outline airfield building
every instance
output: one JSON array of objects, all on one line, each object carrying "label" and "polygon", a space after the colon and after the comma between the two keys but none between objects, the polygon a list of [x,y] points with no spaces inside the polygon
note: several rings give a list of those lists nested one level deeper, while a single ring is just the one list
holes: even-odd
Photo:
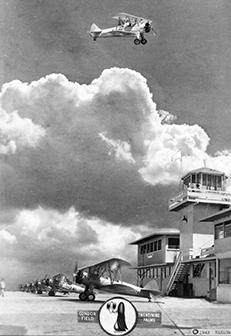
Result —
[{"label": "airfield building", "polygon": [[161,290],[165,290],[166,285],[170,277],[176,259],[179,253],[180,237],[180,233],[178,229],[171,228],[163,229],[165,228],[160,228],[154,230],[153,234],[144,237],[131,243],[131,245],[138,245],[137,275],[137,283],[139,286],[143,286],[152,279],[158,280],[158,284]]},{"label": "airfield building", "polygon": [[[155,229],[153,236],[141,238],[131,244],[138,244],[137,282],[143,286],[151,278],[157,281],[162,292],[168,295],[193,297],[206,297],[212,300],[216,299],[221,300],[231,300],[231,212],[230,208],[231,204],[231,193],[226,192],[226,177],[224,173],[204,167],[193,171],[182,177],[180,190],[174,197],[169,200],[169,211],[173,211],[179,213],[179,219],[176,225],[178,232],[176,230],[174,238],[178,239],[179,243],[172,256],[171,262],[168,258],[169,244],[173,229],[164,229],[162,233],[158,235]],[[155,253],[150,252],[151,244],[156,240],[161,240],[161,252]],[[160,267],[160,272],[154,271]]]}]

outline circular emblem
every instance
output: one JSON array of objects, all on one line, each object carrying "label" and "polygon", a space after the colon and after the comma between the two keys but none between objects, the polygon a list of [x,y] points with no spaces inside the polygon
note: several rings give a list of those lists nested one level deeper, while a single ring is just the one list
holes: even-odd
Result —
[{"label": "circular emblem", "polygon": [[192,331],[193,335],[197,335],[199,332],[199,330],[197,329],[193,329]]},{"label": "circular emblem", "polygon": [[131,332],[135,327],[137,322],[138,314],[136,309],[133,304],[129,301],[121,297],[114,297],[104,302],[99,311],[99,323],[101,327],[104,331],[110,335],[125,335]]}]

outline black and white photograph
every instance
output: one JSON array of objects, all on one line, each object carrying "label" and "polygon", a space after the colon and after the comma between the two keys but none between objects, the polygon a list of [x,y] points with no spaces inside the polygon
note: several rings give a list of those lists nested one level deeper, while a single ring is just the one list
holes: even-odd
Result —
[{"label": "black and white photograph", "polygon": [[138,336],[231,335],[231,71],[231,0],[0,0],[0,335],[61,335],[78,336],[129,335]]}]

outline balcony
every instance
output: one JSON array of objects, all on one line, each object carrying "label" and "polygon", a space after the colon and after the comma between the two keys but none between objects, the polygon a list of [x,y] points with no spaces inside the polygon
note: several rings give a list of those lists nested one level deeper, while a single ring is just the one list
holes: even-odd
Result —
[{"label": "balcony", "polygon": [[201,248],[191,248],[187,251],[182,254],[182,261],[186,261],[193,260],[200,261],[198,260],[210,257],[214,257],[215,253],[215,250],[213,244],[212,246],[205,248],[199,247]]},{"label": "balcony", "polygon": [[190,188],[186,188],[186,189],[182,191],[177,195],[171,199],[169,201],[169,210],[172,211],[177,211],[191,202],[210,203],[218,204],[231,205],[231,193],[228,193],[224,191],[212,190],[204,189]]}]

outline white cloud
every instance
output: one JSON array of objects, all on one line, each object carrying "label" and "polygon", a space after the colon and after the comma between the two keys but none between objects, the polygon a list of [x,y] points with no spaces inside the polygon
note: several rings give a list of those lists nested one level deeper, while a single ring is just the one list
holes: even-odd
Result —
[{"label": "white cloud", "polygon": [[[0,237],[11,244],[18,241],[16,258],[29,259],[31,255],[42,255],[45,248],[52,248],[54,252],[64,248],[66,254],[78,257],[85,255],[86,260],[90,260],[96,256],[103,259],[114,256],[129,257],[129,252],[133,247],[128,247],[129,242],[140,237],[140,233],[135,233],[132,229],[106,222],[96,218],[86,218],[81,215],[72,208],[64,213],[60,213],[55,210],[39,208],[32,210],[22,210],[16,217],[15,222],[11,224],[11,231],[13,230],[15,235],[10,234],[7,230],[0,230]],[[58,262],[60,257],[58,252],[56,262]]]},{"label": "white cloud", "polygon": [[131,145],[126,142],[125,141],[109,139],[105,134],[101,133],[99,133],[100,138],[107,144],[109,150],[108,153],[109,155],[113,155],[114,154],[117,159],[120,160],[124,160],[132,164],[135,163],[134,157],[133,159],[130,149],[131,151]]},{"label": "white cloud", "polygon": [[8,230],[3,229],[1,230],[0,231],[0,241],[3,243],[11,244],[15,244],[17,241],[16,236],[7,231]]},{"label": "white cloud", "polygon": [[209,137],[201,127],[197,125],[190,126],[188,125],[179,125],[174,124],[170,125],[162,125],[158,132],[159,132],[159,136],[150,141],[146,141],[146,146],[147,152],[144,161],[144,166],[139,170],[144,179],[153,184],[161,183],[162,184],[167,184],[179,181],[180,175],[181,175],[190,170],[203,166],[203,160],[208,157],[206,151],[209,141]]},{"label": "white cloud", "polygon": [[15,153],[17,147],[35,147],[38,143],[41,138],[45,135],[45,130],[40,126],[33,123],[30,119],[26,118],[21,118],[16,110],[10,113],[6,113],[5,111],[0,109],[0,154]]}]

